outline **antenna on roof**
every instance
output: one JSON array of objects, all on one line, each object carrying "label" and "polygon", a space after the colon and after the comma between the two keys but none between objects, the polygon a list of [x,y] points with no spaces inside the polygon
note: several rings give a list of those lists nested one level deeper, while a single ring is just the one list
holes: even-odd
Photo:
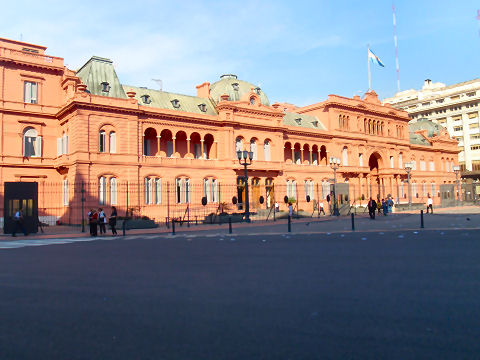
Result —
[{"label": "antenna on roof", "polygon": [[152,81],[154,81],[159,86],[159,90],[162,91],[163,89],[163,81],[160,79],[152,79]]}]

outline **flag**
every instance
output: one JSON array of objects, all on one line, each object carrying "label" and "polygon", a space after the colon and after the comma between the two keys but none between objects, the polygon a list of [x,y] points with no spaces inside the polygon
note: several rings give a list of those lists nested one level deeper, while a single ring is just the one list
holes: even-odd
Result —
[{"label": "flag", "polygon": [[384,65],[378,57],[369,49],[368,50],[368,58],[372,63],[377,64],[382,67],[386,67]]}]

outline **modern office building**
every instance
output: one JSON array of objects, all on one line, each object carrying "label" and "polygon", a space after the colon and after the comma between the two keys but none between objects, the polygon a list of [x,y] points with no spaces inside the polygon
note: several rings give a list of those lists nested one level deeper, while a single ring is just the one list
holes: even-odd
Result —
[{"label": "modern office building", "polygon": [[427,78],[421,90],[408,90],[397,93],[394,97],[385,99],[383,103],[392,105],[409,113],[414,122],[419,119],[428,119],[445,127],[450,135],[458,140],[459,152],[459,161],[463,172],[480,172],[480,119],[479,114],[480,106],[480,78],[447,86],[442,83],[435,83]]},{"label": "modern office building", "polygon": [[[196,96],[186,95],[121,84],[111,60],[93,56],[77,71],[67,69],[62,58],[45,54],[46,47],[0,38],[0,187],[6,182],[26,182],[38,184],[38,214],[43,220],[52,215],[61,222],[78,223],[90,207],[118,206],[120,213],[133,209],[134,214],[162,220],[174,217],[199,216],[220,210],[243,211],[248,183],[251,211],[268,211],[276,201],[285,209],[284,197],[295,203],[296,209],[313,212],[315,202],[330,197],[334,177],[340,185],[337,195],[339,204],[365,204],[369,197],[382,198],[391,195],[396,201],[407,202],[407,175],[405,164],[410,162],[413,202],[424,202],[429,194],[438,203],[452,195],[456,177],[452,166],[458,163],[457,142],[439,127],[420,123],[410,129],[408,112],[381,103],[373,90],[353,99],[331,94],[326,100],[300,108],[291,104],[271,103],[264,90],[233,75],[224,75],[212,83],[206,82],[196,87]],[[253,153],[247,183],[236,153],[245,150]],[[7,216],[17,206],[29,207],[30,202],[18,196],[4,210]],[[332,158],[338,158],[337,165],[330,164]],[[3,194],[10,200],[13,194]]]}]

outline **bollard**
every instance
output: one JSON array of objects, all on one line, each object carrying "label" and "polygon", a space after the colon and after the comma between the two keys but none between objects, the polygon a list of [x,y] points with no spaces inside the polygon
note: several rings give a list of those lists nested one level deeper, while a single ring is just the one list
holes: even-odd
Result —
[{"label": "bollard", "polygon": [[351,213],[351,219],[352,227],[352,231],[355,231],[355,224],[354,217],[354,213]]},{"label": "bollard", "polygon": [[175,235],[175,219],[172,219],[172,235]]},{"label": "bollard", "polygon": [[122,236],[125,236],[126,224],[126,219],[124,219],[122,225]]},{"label": "bollard", "polygon": [[289,214],[288,219],[288,232],[291,232],[291,217]]},{"label": "bollard", "polygon": [[421,228],[424,228],[424,218],[423,216],[424,214],[422,209],[420,213],[421,221]]},{"label": "bollard", "polygon": [[232,234],[232,220],[230,215],[229,220],[229,234]]}]

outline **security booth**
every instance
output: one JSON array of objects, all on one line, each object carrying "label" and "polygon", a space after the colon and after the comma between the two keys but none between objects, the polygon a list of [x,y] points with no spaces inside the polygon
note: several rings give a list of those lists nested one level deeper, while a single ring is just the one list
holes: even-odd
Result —
[{"label": "security booth", "polygon": [[14,228],[14,215],[18,209],[22,209],[23,213],[23,224],[27,233],[34,233],[38,232],[38,182],[4,182],[4,234],[12,233]]},{"label": "security booth", "polygon": [[444,207],[454,206],[456,202],[454,184],[441,184],[440,186],[441,206]]},{"label": "security booth", "polygon": [[[340,215],[345,215],[349,214],[350,210],[349,187],[349,183],[336,183],[335,192],[337,200],[338,208]],[[330,196],[331,200],[329,204],[330,208],[330,213],[333,214],[334,210],[334,202],[333,198],[334,190],[334,184],[330,184]]]}]

